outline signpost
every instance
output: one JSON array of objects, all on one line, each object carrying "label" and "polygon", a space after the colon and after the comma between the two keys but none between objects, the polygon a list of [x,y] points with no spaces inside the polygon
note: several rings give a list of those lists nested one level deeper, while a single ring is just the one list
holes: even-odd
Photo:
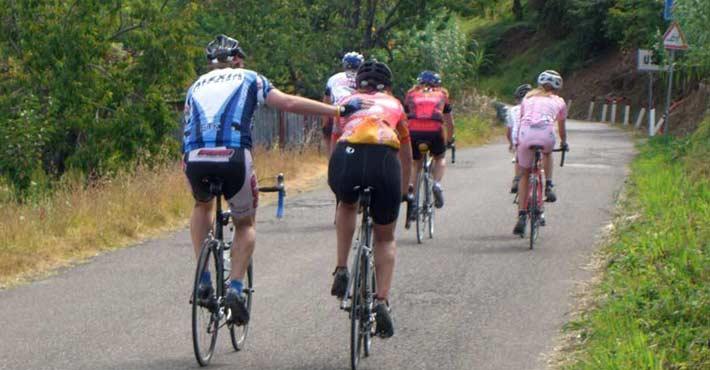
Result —
[{"label": "signpost", "polygon": [[[668,70],[667,66],[661,66],[653,63],[653,52],[650,50],[642,49],[638,49],[637,58],[637,70],[640,72],[646,72],[648,75],[648,104],[647,108],[649,112],[654,108],[653,97],[653,82],[654,78],[653,74],[662,71],[666,71]],[[650,120],[654,119],[649,113],[649,128],[656,124]]]},{"label": "signpost", "polygon": [[665,0],[664,13],[664,20],[668,21],[672,20],[672,13],[674,6],[674,0]]},{"label": "signpost", "polygon": [[[684,35],[679,25],[675,22],[673,22],[663,36],[663,40],[664,48],[669,51],[669,59],[668,63],[669,71],[669,76],[667,89],[666,103],[664,113],[665,123],[665,134],[669,136],[670,128],[669,130],[670,114],[670,103],[671,99],[673,70],[674,70],[673,62],[676,50],[688,50],[688,45]],[[667,7],[669,1],[667,0],[666,3]]]}]

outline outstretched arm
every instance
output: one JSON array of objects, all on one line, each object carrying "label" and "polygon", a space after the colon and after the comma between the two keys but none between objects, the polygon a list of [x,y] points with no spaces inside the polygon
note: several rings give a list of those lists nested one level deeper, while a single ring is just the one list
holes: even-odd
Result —
[{"label": "outstretched arm", "polygon": [[452,141],[454,133],[454,126],[452,113],[447,113],[443,115],[446,131],[446,138],[448,144]]},{"label": "outstretched arm", "polygon": [[335,117],[339,115],[339,111],[340,107],[327,104],[306,98],[284,93],[277,89],[272,89],[269,93],[265,101],[268,106],[285,111],[302,114],[310,114]]},{"label": "outstretched arm", "polygon": [[401,165],[402,175],[401,190],[403,195],[407,195],[410,180],[413,160],[409,131],[406,120],[403,120],[398,123],[397,130],[400,140],[399,157]]}]

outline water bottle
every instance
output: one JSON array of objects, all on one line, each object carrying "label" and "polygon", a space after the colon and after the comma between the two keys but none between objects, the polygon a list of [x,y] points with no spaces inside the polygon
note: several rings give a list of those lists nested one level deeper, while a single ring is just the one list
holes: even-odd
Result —
[{"label": "water bottle", "polygon": [[229,278],[231,270],[231,248],[232,242],[227,242],[225,246],[225,248],[223,252],[223,260],[224,278],[225,284],[229,279]]},{"label": "water bottle", "polygon": [[284,178],[283,174],[279,174],[277,177],[277,185],[280,189],[278,192],[278,196],[276,216],[278,219],[283,218],[284,214],[284,203],[285,193]]}]

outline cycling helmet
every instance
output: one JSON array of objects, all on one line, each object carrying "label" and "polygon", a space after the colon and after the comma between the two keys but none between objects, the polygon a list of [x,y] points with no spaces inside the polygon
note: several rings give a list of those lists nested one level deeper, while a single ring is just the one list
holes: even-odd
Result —
[{"label": "cycling helmet", "polygon": [[213,63],[233,61],[235,55],[241,58],[247,57],[240,47],[238,41],[225,35],[219,35],[207,45],[205,50],[207,59]]},{"label": "cycling helmet", "polygon": [[357,71],[356,80],[357,87],[365,87],[370,86],[374,87],[378,90],[382,90],[392,85],[392,73],[390,69],[386,64],[373,59],[365,62],[361,65]]},{"label": "cycling helmet", "polygon": [[439,86],[441,85],[441,78],[439,74],[435,72],[426,70],[421,72],[417,78],[417,81],[420,85]]},{"label": "cycling helmet", "polygon": [[529,84],[524,84],[519,86],[515,89],[514,96],[517,100],[518,99],[522,100],[531,89],[532,91],[532,86]]},{"label": "cycling helmet", "polygon": [[538,85],[541,86],[548,84],[554,89],[557,90],[561,89],[563,84],[563,80],[560,74],[553,70],[546,70],[539,75],[537,81]]},{"label": "cycling helmet", "polygon": [[344,55],[342,59],[342,64],[344,69],[349,70],[357,70],[363,62],[364,58],[360,53],[354,52],[349,52]]}]

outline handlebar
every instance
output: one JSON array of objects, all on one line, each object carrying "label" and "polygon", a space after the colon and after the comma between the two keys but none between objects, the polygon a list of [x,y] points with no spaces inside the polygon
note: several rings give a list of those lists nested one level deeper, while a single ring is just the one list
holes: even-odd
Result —
[{"label": "handlebar", "polygon": [[566,149],[561,147],[561,148],[554,149],[551,151],[556,152],[562,152],[560,164],[560,167],[563,167],[564,165],[566,154],[569,150],[569,148]]},{"label": "handlebar", "polygon": [[277,219],[283,218],[284,214],[284,203],[286,190],[285,186],[285,182],[283,173],[279,173],[276,178],[276,186],[260,187],[258,189],[259,192],[278,192],[278,200],[276,214]]},{"label": "handlebar", "polygon": [[447,149],[448,147],[451,151],[451,154],[452,164],[454,164],[456,160],[456,153],[455,136],[453,136],[451,141],[448,143],[447,144]]}]

